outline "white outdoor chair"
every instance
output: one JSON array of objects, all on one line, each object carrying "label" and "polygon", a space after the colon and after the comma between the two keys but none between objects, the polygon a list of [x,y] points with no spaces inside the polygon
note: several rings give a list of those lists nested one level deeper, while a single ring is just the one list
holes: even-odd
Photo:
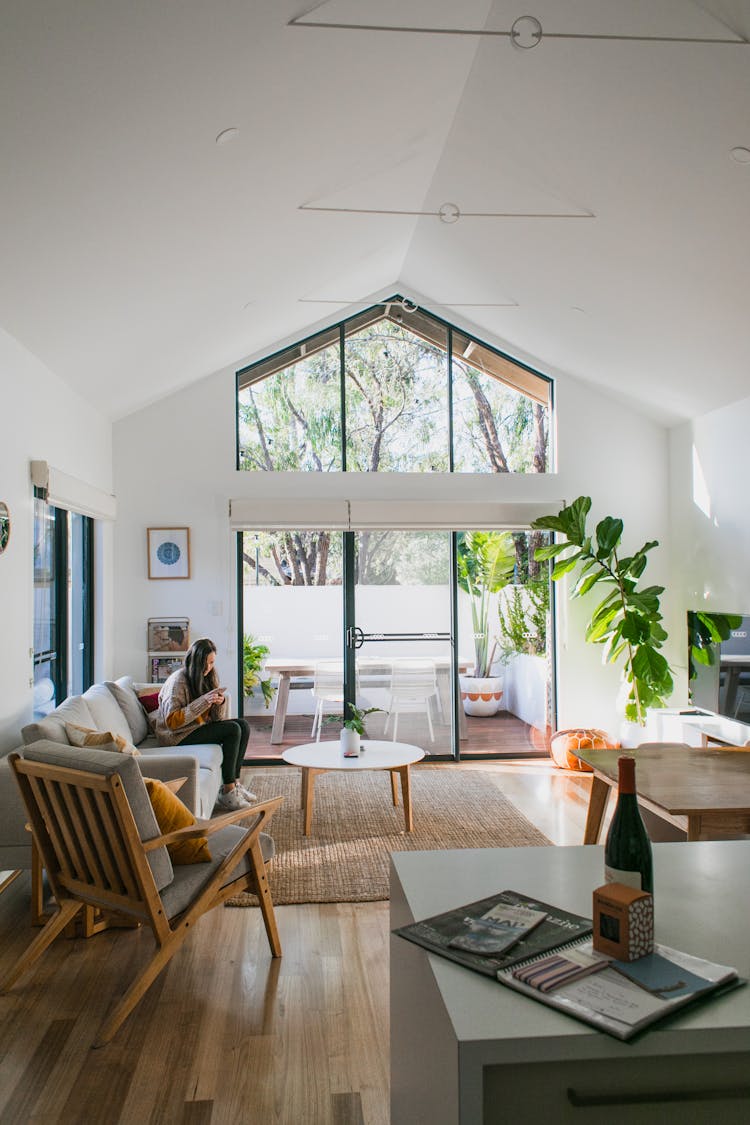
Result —
[{"label": "white outdoor chair", "polygon": [[387,733],[391,718],[393,718],[393,729],[392,740],[397,742],[398,716],[402,713],[425,712],[431,741],[435,742],[431,711],[431,702],[433,698],[439,702],[437,678],[435,663],[429,659],[405,659],[393,660],[391,675],[390,696],[384,734]]},{"label": "white outdoor chair", "polygon": [[320,740],[324,708],[327,703],[336,704],[343,710],[344,697],[343,688],[344,670],[342,661],[327,660],[316,662],[314,669],[314,677],[312,691],[313,696],[316,701],[316,709],[312,727],[311,736],[315,736],[317,730],[316,742]]}]

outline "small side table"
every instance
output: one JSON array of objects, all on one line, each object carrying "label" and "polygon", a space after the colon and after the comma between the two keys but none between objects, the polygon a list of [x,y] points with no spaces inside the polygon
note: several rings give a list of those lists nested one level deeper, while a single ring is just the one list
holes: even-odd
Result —
[{"label": "small side table", "polygon": [[338,742],[315,742],[293,747],[283,752],[282,757],[285,762],[302,767],[301,806],[304,812],[304,834],[309,836],[312,818],[315,778],[319,774],[333,770],[352,774],[365,770],[386,770],[390,772],[393,806],[399,805],[396,775],[400,776],[406,831],[411,833],[413,826],[409,767],[424,758],[424,750],[414,745],[402,743],[365,738],[359,758],[344,758]]}]

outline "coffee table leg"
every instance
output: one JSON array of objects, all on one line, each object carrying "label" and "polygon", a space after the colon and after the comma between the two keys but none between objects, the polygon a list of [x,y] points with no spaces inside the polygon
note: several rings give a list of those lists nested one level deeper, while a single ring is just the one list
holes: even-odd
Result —
[{"label": "coffee table leg", "polygon": [[399,803],[398,787],[397,782],[397,770],[393,770],[389,771],[391,784],[392,796],[392,800],[394,807],[397,807]]},{"label": "coffee table leg", "polygon": [[405,765],[394,771],[399,773],[401,778],[401,785],[404,809],[405,827],[407,832],[413,831],[413,817],[411,800],[410,781],[410,770],[409,765]]},{"label": "coffee table leg", "polygon": [[307,768],[302,771],[307,775],[304,798],[304,835],[310,835],[310,830],[313,810],[314,790],[314,783],[316,775],[327,771],[321,769]]},{"label": "coffee table leg", "polygon": [[596,844],[599,839],[602,823],[611,788],[609,784],[598,777],[594,775],[592,786],[583,840],[583,844]]}]

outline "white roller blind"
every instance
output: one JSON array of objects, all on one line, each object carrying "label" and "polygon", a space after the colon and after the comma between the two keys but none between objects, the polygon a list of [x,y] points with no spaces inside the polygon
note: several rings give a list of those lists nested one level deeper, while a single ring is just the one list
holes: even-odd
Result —
[{"label": "white roller blind", "polygon": [[230,501],[230,525],[233,530],[255,529],[260,530],[366,530],[370,529],[403,530],[525,529],[538,517],[560,509],[562,502],[487,502],[400,500],[396,501],[364,500],[330,500],[314,501],[307,498],[298,500],[278,500],[234,499]]},{"label": "white roller blind", "polygon": [[311,502],[309,498],[272,500],[242,498],[229,500],[230,527],[234,530],[252,529],[263,530],[293,529],[298,530],[347,530],[349,526],[349,506],[346,500],[324,500]]},{"label": "white roller blind", "polygon": [[45,461],[31,461],[31,479],[34,486],[45,491],[47,501],[50,505],[102,520],[114,520],[116,516],[116,498],[93,485],[64,473],[50,465]]},{"label": "white roller blind", "polygon": [[350,530],[384,529],[405,530],[424,530],[507,529],[522,530],[529,527],[532,520],[557,509],[554,504],[533,502],[516,502],[418,501],[401,500],[395,501],[350,501]]}]

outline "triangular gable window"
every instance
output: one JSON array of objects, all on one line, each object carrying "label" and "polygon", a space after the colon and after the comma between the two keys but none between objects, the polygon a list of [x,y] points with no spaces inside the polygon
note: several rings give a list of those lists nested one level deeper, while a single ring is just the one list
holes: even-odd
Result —
[{"label": "triangular gable window", "polygon": [[238,468],[258,471],[453,472],[548,472],[551,458],[549,444],[552,386],[548,378],[398,296],[393,297],[238,372]]}]

